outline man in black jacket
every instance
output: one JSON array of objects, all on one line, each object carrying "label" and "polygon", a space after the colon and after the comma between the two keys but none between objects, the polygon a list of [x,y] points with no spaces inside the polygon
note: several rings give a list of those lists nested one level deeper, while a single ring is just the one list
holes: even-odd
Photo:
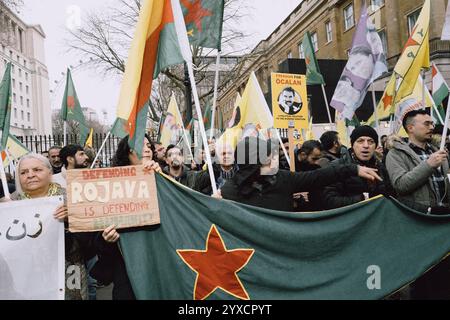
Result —
[{"label": "man in black jacket", "polygon": [[371,180],[380,179],[375,169],[362,167],[355,164],[334,166],[310,172],[293,173],[288,171],[274,169],[274,164],[278,169],[278,145],[271,140],[267,141],[252,137],[247,137],[239,143],[236,152],[236,158],[239,166],[239,170],[231,180],[227,181],[220,191],[220,194],[215,196],[254,206],[275,210],[286,211],[293,211],[293,194],[300,192],[308,192],[314,188],[321,188],[350,176],[359,176],[363,178]]},{"label": "man in black jacket", "polygon": [[338,165],[354,164],[378,170],[378,174],[382,177],[383,181],[368,181],[359,177],[347,177],[336,183],[326,187],[323,194],[323,198],[324,204],[327,209],[332,209],[347,206],[381,194],[392,194],[393,191],[387,171],[383,164],[375,157],[375,151],[378,145],[378,134],[371,126],[362,126],[355,129],[351,135],[351,141],[352,147],[347,155],[340,159],[332,162],[331,166]]}]

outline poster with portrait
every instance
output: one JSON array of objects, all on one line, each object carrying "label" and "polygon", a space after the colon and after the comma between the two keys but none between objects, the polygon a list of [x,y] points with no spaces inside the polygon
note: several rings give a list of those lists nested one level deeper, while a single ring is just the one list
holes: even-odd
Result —
[{"label": "poster with portrait", "polygon": [[272,107],[274,119],[274,128],[286,129],[289,128],[294,128],[299,130],[308,128],[308,106],[306,80],[305,75],[288,74],[276,73],[272,73]]}]

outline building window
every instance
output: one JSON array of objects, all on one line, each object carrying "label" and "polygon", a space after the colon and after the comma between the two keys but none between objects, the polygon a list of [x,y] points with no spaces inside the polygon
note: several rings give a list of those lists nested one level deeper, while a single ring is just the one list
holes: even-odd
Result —
[{"label": "building window", "polygon": [[28,73],[26,71],[25,76],[26,81],[28,81]]},{"label": "building window", "polygon": [[29,123],[31,120],[30,121],[31,117],[31,116],[29,112],[27,114],[27,119]]},{"label": "building window", "polygon": [[12,80],[13,88],[14,90],[16,88],[16,84],[15,79]]},{"label": "building window", "polygon": [[27,61],[24,59],[23,63],[24,61],[24,66],[26,69],[27,65]]},{"label": "building window", "polygon": [[26,94],[29,94],[29,87],[30,86],[26,85]]},{"label": "building window", "polygon": [[333,40],[332,33],[332,26],[330,21],[328,21],[325,23],[326,31],[327,43],[331,42]]},{"label": "building window", "polygon": [[345,31],[346,31],[353,27],[355,23],[354,18],[354,13],[353,4],[351,4],[345,8],[344,11],[344,15]]},{"label": "building window", "polygon": [[18,55],[15,57],[17,58],[17,62],[20,63],[20,56]]},{"label": "building window", "polygon": [[17,94],[13,93],[13,102],[16,103],[17,102],[16,95]]},{"label": "building window", "polygon": [[293,58],[292,53],[293,52],[289,52],[287,57],[288,59],[292,59]]},{"label": "building window", "polygon": [[311,38],[314,50],[316,53],[319,49],[318,38],[317,32],[313,32],[315,33],[312,33]]},{"label": "building window", "polygon": [[11,49],[9,52],[10,59],[11,58],[12,60],[13,53]]},{"label": "building window", "polygon": [[21,93],[23,90],[23,85],[21,81],[19,84],[19,89]]},{"label": "building window", "polygon": [[19,48],[21,53],[23,53],[23,30],[19,28],[19,47],[21,48]]},{"label": "building window", "polygon": [[384,7],[385,1],[386,0],[371,0],[370,3],[370,11],[374,12],[375,11],[382,7],[383,5]]},{"label": "building window", "polygon": [[19,77],[22,77],[22,69],[19,68]]},{"label": "building window", "polygon": [[408,35],[410,36],[414,27],[416,24],[420,14],[421,10],[421,8],[411,14],[407,16],[408,24]]},{"label": "building window", "polygon": [[385,54],[385,56],[388,56],[388,52],[387,39],[386,30],[380,30],[378,33],[380,37],[383,46],[383,50]]},{"label": "building window", "polygon": [[[14,118],[17,118],[17,108],[14,108]],[[16,126],[18,125],[16,124],[15,124]]]},{"label": "building window", "polygon": [[11,70],[14,75],[15,72],[15,66],[13,65],[11,65]]},{"label": "building window", "polygon": [[21,120],[24,120],[24,111],[21,111]]},{"label": "building window", "polygon": [[27,108],[31,107],[30,106],[30,99],[27,99]]},{"label": "building window", "polygon": [[304,49],[303,43],[300,43],[299,46],[299,57],[300,59],[304,59],[305,58]]},{"label": "building window", "polygon": [[22,107],[23,105],[23,96],[20,96],[20,103]]}]

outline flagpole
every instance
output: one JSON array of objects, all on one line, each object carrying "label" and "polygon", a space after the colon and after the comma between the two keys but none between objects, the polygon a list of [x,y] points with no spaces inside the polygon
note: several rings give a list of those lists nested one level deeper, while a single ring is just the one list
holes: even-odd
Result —
[{"label": "flagpole", "polygon": [[376,99],[374,87],[374,83],[372,83],[371,87],[372,95],[372,99],[374,111],[375,120],[376,124],[376,130],[378,134],[379,138],[379,141],[378,141],[381,145],[381,140],[380,133],[381,135],[380,129],[380,125],[378,116],[377,111]]},{"label": "flagpole", "polygon": [[325,102],[328,116],[330,125],[332,125],[333,124],[331,116],[330,109],[327,97],[325,88],[324,84],[321,84],[321,86]]},{"label": "flagpole", "polygon": [[186,64],[194,98],[194,102],[199,122],[199,125],[204,146],[206,154],[208,170],[211,182],[211,186],[213,190],[213,194],[217,194],[217,189],[216,180],[214,174],[211,156],[204,125],[202,113],[200,106],[199,98],[194,75],[192,63],[192,55],[187,34],[186,26],[181,8],[180,2],[177,0],[171,0],[173,14],[178,41],[183,58],[186,62]]},{"label": "flagpole", "polygon": [[445,146],[449,124],[450,114],[450,100],[449,98],[447,108],[446,115],[442,137],[440,148],[441,152],[445,150]]},{"label": "flagpole", "polygon": [[111,131],[109,131],[101,146],[96,155],[90,168],[91,169],[93,169],[95,166],[95,164],[103,150],[105,146],[107,141],[111,134]]},{"label": "flagpole", "polygon": [[[4,192],[4,196],[7,200],[11,200],[11,198],[7,182],[6,177],[5,169],[4,166],[3,159],[1,159],[0,172],[0,176],[2,183],[3,190]],[[4,151],[2,147],[0,150],[3,151]]]},{"label": "flagpole", "polygon": [[221,54],[221,51],[218,51],[216,62],[215,80],[214,87],[213,107],[212,114],[210,133],[210,140],[212,140],[215,126],[215,118],[218,94],[219,71]]},{"label": "flagpole", "polygon": [[426,77],[425,70],[423,70],[421,71],[422,75],[422,102],[423,108],[421,109],[425,109],[426,107],[426,99],[425,95],[427,89],[428,90],[426,87],[425,79]]},{"label": "flagpole", "polygon": [[211,184],[213,190],[213,194],[217,194],[217,187],[213,169],[211,156],[204,125],[202,113],[200,106],[199,98],[196,85],[193,69],[191,60],[187,62],[188,71],[192,89],[194,98],[194,102],[199,120],[199,125],[203,142],[205,148],[208,168]]},{"label": "flagpole", "polygon": [[63,127],[63,138],[64,146],[67,146],[67,122],[65,119]]}]

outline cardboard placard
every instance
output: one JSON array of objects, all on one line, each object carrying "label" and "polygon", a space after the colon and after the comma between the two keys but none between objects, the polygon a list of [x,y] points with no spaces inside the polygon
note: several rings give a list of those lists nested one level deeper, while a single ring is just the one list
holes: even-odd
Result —
[{"label": "cardboard placard", "polygon": [[272,73],[272,107],[274,119],[274,128],[286,129],[290,128],[301,129],[308,129],[308,105],[306,81],[305,75]]},{"label": "cardboard placard", "polygon": [[131,166],[127,167],[121,167],[79,170],[67,170],[67,203],[69,215],[69,231],[74,232],[86,232],[101,231],[114,224],[117,229],[153,225],[160,223],[160,217],[155,176],[154,172],[144,171],[143,166]]}]

